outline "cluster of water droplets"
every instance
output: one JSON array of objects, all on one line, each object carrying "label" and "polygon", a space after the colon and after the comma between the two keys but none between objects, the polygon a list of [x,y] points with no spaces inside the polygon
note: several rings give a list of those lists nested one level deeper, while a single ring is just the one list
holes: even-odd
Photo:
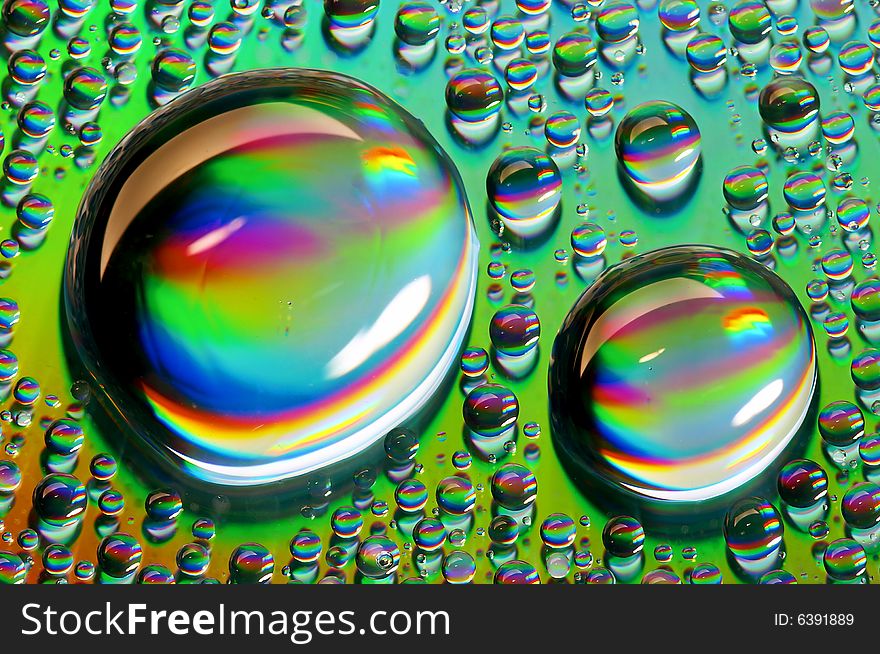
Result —
[{"label": "cluster of water droplets", "polygon": [[[166,2],[143,8],[124,0],[112,0],[105,25],[90,1],[11,0],[3,6],[9,69],[3,96],[16,130],[3,136],[2,203],[16,214],[14,227],[0,245],[0,278],[10,276],[16,256],[41,247],[56,215],[53,200],[31,188],[50,170],[59,180],[66,173],[50,156],[88,171],[101,151],[107,106],[123,108],[136,91],[161,108],[199,83],[231,71],[247,42],[274,39],[290,54],[304,47],[309,25],[318,22],[323,45],[343,57],[360,57],[382,29],[392,35],[396,69],[416,77],[443,56],[446,87],[424,89],[443,107],[446,130],[460,152],[484,157],[485,183],[469,187],[476,220],[486,222],[494,234],[482,283],[492,314],[462,343],[464,326],[449,324],[444,344],[462,355],[450,365],[461,404],[460,438],[406,428],[374,430],[385,459],[339,483],[314,476],[287,552],[253,541],[219,549],[214,514],[172,486],[150,489],[140,507],[117,481],[117,459],[111,453],[92,453],[85,406],[92,406],[88,383],[75,384],[66,403],[21,372],[13,341],[22,314],[16,299],[0,297],[0,386],[10,407],[3,412],[4,452],[0,465],[0,505],[8,512],[27,490],[33,505],[26,524],[0,546],[0,581],[128,583],[418,581],[720,583],[729,579],[789,584],[808,575],[786,571],[786,547],[813,540],[812,556],[828,581],[863,583],[880,545],[880,437],[868,426],[880,408],[880,284],[874,275],[871,180],[854,181],[861,139],[874,139],[880,92],[874,73],[880,21],[858,22],[851,1],[814,0],[800,12],[792,2],[747,0],[704,7],[691,0],[576,2],[400,2],[388,16],[378,0]],[[541,410],[519,391],[541,374],[550,359],[550,432],[586,490],[645,512],[612,510],[592,529],[590,518],[561,513],[543,493],[537,462],[545,448],[541,425],[525,418]],[[679,247],[632,257],[639,242],[633,211],[662,219],[676,214],[697,192],[713,193],[718,210],[702,217],[738,235],[741,253],[710,246]],[[679,564],[653,511],[675,513],[716,499],[723,503],[723,518],[711,538],[723,543],[731,561],[701,561],[692,545],[681,548]],[[627,78],[652,70],[642,31],[658,30],[683,82],[694,87],[688,102],[666,97],[660,80],[652,98],[627,98]],[[533,251],[559,264],[554,282],[563,288],[572,276],[585,288],[556,337],[534,292]],[[751,113],[750,151],[728,157],[708,150],[715,125],[697,122],[696,104],[734,96],[733,81],[742,79],[746,98],[715,105],[721,123],[743,124],[742,110]],[[570,185],[587,186],[591,166],[615,167],[632,209],[610,217],[591,212],[590,197],[568,207]],[[415,164],[397,151],[372,151],[361,171],[375,197],[390,203]],[[471,216],[457,179],[426,135],[404,115],[405,134],[439,158],[438,173],[421,190],[446,193],[457,216]],[[817,347],[849,365],[853,384],[816,408]],[[151,405],[183,441],[197,442],[202,433],[178,394],[163,402]],[[436,438],[452,444],[437,480],[427,473],[419,442]],[[43,431],[38,468],[18,465],[27,429]],[[447,282],[471,263],[470,235],[459,232]],[[772,271],[794,263],[809,268],[809,280],[792,290]],[[75,545],[86,528],[99,538],[94,553],[83,554]],[[367,93],[359,97],[367,124],[383,101]],[[152,562],[151,553],[174,542],[174,561]],[[49,32],[66,43],[66,52],[40,47]],[[821,439],[822,449],[803,459],[803,439]],[[191,224],[168,230],[170,252]],[[561,229],[564,248],[541,247]],[[850,101],[833,100],[827,87],[839,85]],[[769,476],[758,496],[742,488]],[[160,298],[144,314],[165,318]],[[436,252],[426,245],[420,262],[437,262]],[[61,90],[55,99],[43,91],[52,82]],[[531,138],[526,146],[513,138],[520,129]],[[737,453],[737,467],[716,465]],[[707,425],[718,425],[718,433],[701,439]],[[387,352],[378,369],[397,360]],[[147,25],[134,16],[146,8]],[[693,360],[707,362],[696,375]]]}]

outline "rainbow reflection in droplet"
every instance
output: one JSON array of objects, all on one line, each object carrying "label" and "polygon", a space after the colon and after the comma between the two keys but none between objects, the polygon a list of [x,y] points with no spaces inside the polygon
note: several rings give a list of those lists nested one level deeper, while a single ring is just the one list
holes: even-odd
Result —
[{"label": "rainbow reflection in droplet", "polygon": [[151,115],[112,152],[85,197],[74,231],[67,272],[67,297],[72,334],[84,363],[107,394],[104,403],[176,465],[201,480],[232,485],[251,485],[294,477],[356,455],[423,409],[457,360],[471,314],[475,283],[477,243],[462,183],[452,163],[422,124],[376,90],[344,75],[292,69],[276,69],[229,76],[204,86]]},{"label": "rainbow reflection in droplet", "polygon": [[677,246],[637,256],[605,271],[579,299],[567,317],[554,344],[549,381],[554,436],[563,456],[576,470],[644,499],[678,503],[706,500],[726,494],[755,478],[780,456],[797,433],[810,408],[817,372],[814,340],[805,314],[791,289],[769,269],[740,254],[708,246]]},{"label": "rainbow reflection in droplet", "polygon": [[693,118],[682,108],[666,101],[651,101],[640,105],[626,115],[618,127],[615,137],[615,147],[618,159],[630,180],[652,199],[667,200],[680,194],[687,185],[700,159],[701,147],[701,134]]}]

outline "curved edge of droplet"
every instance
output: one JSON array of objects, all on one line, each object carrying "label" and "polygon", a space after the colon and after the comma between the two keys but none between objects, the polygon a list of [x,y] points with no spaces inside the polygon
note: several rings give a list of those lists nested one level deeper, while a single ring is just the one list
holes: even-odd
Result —
[{"label": "curved edge of droplet", "polygon": [[626,275],[629,268],[644,257],[668,254],[677,250],[694,250],[705,249],[726,254],[752,263],[759,274],[766,276],[775,274],[747,255],[728,248],[706,244],[681,244],[648,251],[610,266],[580,295],[566,315],[553,342],[548,365],[548,402],[552,441],[559,454],[560,463],[568,474],[572,483],[580,489],[591,502],[613,511],[624,510],[658,531],[678,531],[686,524],[691,534],[718,528],[729,502],[739,496],[758,493],[773,495],[777,471],[787,460],[786,453],[795,458],[803,448],[803,442],[814,430],[820,382],[815,338],[809,318],[791,287],[782,278],[784,292],[800,314],[808,337],[811,356],[808,388],[809,395],[804,410],[793,428],[773,451],[739,480],[739,485],[717,484],[714,491],[695,501],[673,501],[640,493],[636,487],[623,487],[615,484],[590,468],[587,462],[595,460],[590,453],[569,445],[559,434],[567,428],[564,418],[568,404],[563,395],[553,390],[570,383],[570,374],[558,361],[560,351],[580,351],[585,342],[584,329],[590,317],[589,305],[596,303],[595,296],[608,281]]},{"label": "curved edge of droplet", "polygon": [[[151,431],[141,427],[150,417],[144,409],[128,416],[109,390],[114,385],[101,363],[101,357],[85,308],[88,278],[97,279],[96,258],[92,258],[90,267],[88,253],[93,233],[106,228],[109,212],[104,203],[109,193],[118,190],[118,181],[126,170],[136,168],[140,161],[132,161],[132,153],[138,151],[151,132],[170,124],[195,106],[213,97],[221,89],[251,89],[254,80],[271,80],[329,74],[323,70],[288,67],[234,73],[186,91],[173,101],[153,111],[128,132],[106,157],[90,182],[77,208],[66,255],[61,297],[64,347],[69,369],[80,371],[94,388],[101,389],[95,395],[105,415],[94,417],[96,423],[109,421],[100,432],[116,428],[124,433],[123,441],[130,442],[148,457],[150,465],[139,471],[146,478],[172,481],[197,497],[237,496],[247,500],[241,508],[250,515],[278,502],[278,491],[297,493],[307,486],[309,478],[319,470],[333,478],[348,482],[353,472],[365,466],[367,462],[353,461],[361,455],[371,463],[381,455],[383,435],[395,427],[426,422],[425,413],[440,388],[450,385],[455,375],[457,358],[463,349],[470,329],[477,289],[480,245],[472,212],[459,171],[443,148],[427,130],[428,143],[449,165],[453,179],[462,191],[467,223],[463,260],[466,275],[463,314],[437,367],[400,405],[385,429],[370,430],[376,437],[361,438],[355,447],[337,453],[332,460],[308,469],[291,471],[280,470],[256,484],[248,484],[243,480],[250,475],[215,469],[207,480],[191,475],[183,480],[179,464],[200,465],[197,461],[188,461],[182,453],[170,454]],[[351,77],[351,81],[367,88],[397,107],[405,120],[424,128],[423,123],[381,91],[362,81]],[[344,73],[332,72],[336,78],[349,78]]]}]

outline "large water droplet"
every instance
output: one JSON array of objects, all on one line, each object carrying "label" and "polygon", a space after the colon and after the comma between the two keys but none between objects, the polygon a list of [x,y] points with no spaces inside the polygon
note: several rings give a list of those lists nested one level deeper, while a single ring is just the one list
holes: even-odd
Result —
[{"label": "large water droplet", "polygon": [[478,247],[461,180],[451,161],[418,121],[377,91],[351,78],[331,73],[275,69],[225,77],[180,98],[142,122],[109,157],[87,193],[74,230],[66,274],[69,322],[77,350],[102,391],[98,399],[173,464],[199,480],[232,485],[251,485],[295,477],[355,455],[380,440],[392,428],[421,412],[457,360],[472,310]]},{"label": "large water droplet", "polygon": [[677,246],[638,256],[605,271],[580,298],[566,319],[554,344],[550,373],[550,393],[555,440],[577,474],[585,473],[628,495],[673,506],[719,497],[742,486],[763,472],[789,445],[807,415],[816,381],[816,352],[807,318],[791,289],[769,269],[738,253],[707,246]]}]

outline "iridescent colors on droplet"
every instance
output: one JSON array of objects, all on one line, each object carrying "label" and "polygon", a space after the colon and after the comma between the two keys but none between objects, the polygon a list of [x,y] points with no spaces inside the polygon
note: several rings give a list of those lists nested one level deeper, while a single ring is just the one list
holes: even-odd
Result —
[{"label": "iridescent colors on droplet", "polygon": [[724,522],[724,536],[728,548],[737,560],[757,562],[771,556],[781,548],[784,529],[782,519],[776,508],[765,499],[758,497],[750,497],[738,501],[730,508]]},{"label": "iridescent colors on droplet", "polygon": [[465,69],[455,74],[447,84],[445,92],[446,103],[450,112],[462,120],[469,123],[477,123],[489,120],[495,117],[500,110],[504,96],[502,88],[494,76],[484,71],[475,69]]},{"label": "iridescent colors on droplet", "polygon": [[586,34],[578,32],[571,32],[560,37],[554,45],[552,59],[554,66],[559,74],[565,77],[579,77],[593,68],[597,60],[597,49],[591,38]]},{"label": "iridescent colors on droplet", "polygon": [[647,499],[676,503],[710,499],[735,489],[765,471],[792,441],[809,411],[817,374],[815,346],[806,315],[792,290],[769,269],[738,253],[707,246],[678,246],[631,258],[605,271],[579,299],[563,324],[553,348],[549,383],[553,434],[564,461],[611,486]]},{"label": "iridescent colors on droplet", "polygon": [[783,195],[789,206],[793,209],[801,211],[813,211],[825,204],[827,191],[821,177],[813,172],[793,172],[786,180],[783,187]]},{"label": "iridescent colors on droplet", "polygon": [[540,584],[540,577],[535,567],[529,563],[519,560],[504,562],[496,571],[494,577],[494,583],[501,585],[509,585]]},{"label": "iridescent colors on droplet", "polygon": [[761,91],[758,101],[758,106],[761,117],[767,125],[777,130],[790,134],[798,134],[806,132],[817,120],[820,108],[819,94],[811,83],[799,77],[786,76],[768,83]]},{"label": "iridescent colors on droplet", "polygon": [[124,579],[137,572],[140,566],[143,554],[143,550],[136,538],[126,533],[119,532],[104,538],[98,546],[97,555],[97,561],[100,572],[112,578]]},{"label": "iridescent colors on droplet", "polygon": [[675,32],[683,32],[694,28],[699,24],[700,14],[699,6],[695,0],[661,0],[658,5],[658,16],[661,23],[669,30]]},{"label": "iridescent colors on droplet", "polygon": [[397,12],[395,19],[394,30],[400,40],[410,45],[419,46],[427,44],[435,38],[439,31],[442,24],[442,20],[434,7],[426,2],[408,2],[401,5]]},{"label": "iridescent colors on droplet", "polygon": [[859,198],[850,197],[842,200],[837,206],[836,213],[838,224],[847,231],[854,232],[861,230],[867,225],[870,217],[870,209],[865,201]]},{"label": "iridescent colors on droplet", "polygon": [[377,535],[366,538],[359,546],[356,557],[357,570],[367,578],[381,579],[393,574],[397,569],[400,562],[400,551],[397,545],[386,536]]},{"label": "iridescent colors on droplet", "polygon": [[765,3],[759,0],[741,0],[730,9],[728,16],[728,25],[732,36],[739,42],[747,45],[760,43],[768,36],[772,28],[772,17]]},{"label": "iridescent colors on droplet", "polygon": [[632,516],[613,516],[606,524],[602,532],[602,542],[609,555],[621,558],[628,558],[634,556],[642,551],[645,539],[644,529],[639,521]]},{"label": "iridescent colors on droplet", "polygon": [[562,179],[558,167],[552,158],[538,149],[528,146],[521,146],[506,150],[495,159],[487,174],[486,185],[489,201],[504,223],[513,233],[526,238],[542,233],[559,205],[562,194]]},{"label": "iridescent colors on droplet", "polygon": [[530,308],[520,305],[510,305],[497,311],[489,324],[489,334],[491,342],[497,351],[503,354],[511,356],[522,356],[536,347],[540,334],[540,322],[536,313]]},{"label": "iridescent colors on droplet", "polygon": [[635,6],[628,2],[615,0],[617,1],[603,3],[596,19],[596,32],[601,40],[611,43],[619,43],[627,40],[637,33],[640,24],[638,11]]},{"label": "iridescent colors on droplet", "polygon": [[876,278],[870,278],[858,283],[853,289],[851,296],[851,305],[857,316],[871,321],[880,320],[880,281]]},{"label": "iridescent colors on droplet", "polygon": [[710,73],[719,69],[726,63],[727,50],[723,40],[716,35],[708,33],[700,33],[693,37],[686,46],[686,58],[693,69],[701,73]]},{"label": "iridescent colors on droplet", "polygon": [[814,506],[828,495],[828,478],[824,469],[814,461],[799,458],[788,463],[780,471],[777,482],[777,486],[780,497],[787,505],[797,508],[807,509]]},{"label": "iridescent colors on droplet", "polygon": [[862,42],[850,41],[843,45],[838,54],[838,62],[844,73],[853,77],[858,77],[864,75],[870,71],[873,66],[875,61],[874,52],[871,45]]},{"label": "iridescent colors on droplet", "polygon": [[823,557],[823,564],[828,575],[833,581],[852,582],[863,579],[867,568],[867,555],[862,545],[849,538],[841,538],[830,543],[825,550]]},{"label": "iridescent colors on droplet", "polygon": [[570,241],[573,250],[579,257],[590,258],[601,256],[607,245],[607,238],[605,232],[602,227],[594,223],[583,223],[572,230]]},{"label": "iridescent colors on droplet", "polygon": [[865,420],[861,411],[854,403],[844,400],[829,403],[818,414],[818,429],[825,442],[834,447],[844,447],[854,444],[863,436],[865,428]]},{"label": "iridescent colors on droplet", "polygon": [[72,71],[66,78],[63,91],[64,97],[71,107],[83,111],[91,111],[97,109],[106,97],[108,86],[102,74],[94,68],[84,67]]},{"label": "iridescent colors on droplet", "polygon": [[851,377],[858,388],[867,391],[874,391],[880,389],[880,350],[870,347],[863,350],[853,358],[851,365]]},{"label": "iridescent colors on droplet", "polygon": [[324,0],[324,11],[329,21],[344,29],[353,29],[362,28],[370,24],[375,18],[379,10],[379,0]]},{"label": "iridescent colors on droplet", "polygon": [[463,407],[463,417],[466,426],[476,433],[485,436],[498,436],[506,432],[515,424],[519,414],[519,405],[516,397],[512,391],[505,387],[497,384],[483,384],[472,389],[465,399]]},{"label": "iridescent colors on droplet", "polygon": [[619,163],[635,185],[650,197],[661,200],[666,200],[676,196],[686,187],[700,159],[701,149],[701,135],[695,121],[684,109],[672,103],[658,100],[644,103],[629,111],[618,126],[615,136],[615,149]]},{"label": "iridescent colors on droplet", "polygon": [[846,523],[852,528],[866,530],[873,529],[880,524],[880,486],[870,482],[862,482],[854,485],[846,491],[841,502],[841,513]]},{"label": "iridescent colors on droplet", "polygon": [[537,481],[533,472],[524,465],[513,463],[506,463],[496,470],[491,479],[490,486],[493,499],[500,505],[508,509],[517,511],[525,508],[535,501],[538,490]]},{"label": "iridescent colors on droplet", "polygon": [[722,186],[723,195],[728,204],[736,210],[748,212],[753,210],[760,206],[768,199],[768,182],[765,174],[756,167],[743,165],[734,168],[725,176]]},{"label": "iridescent colors on droplet", "polygon": [[4,3],[2,11],[3,23],[7,30],[18,36],[27,37],[38,35],[48,26],[50,18],[50,11],[48,5],[42,0],[9,0]]},{"label": "iridescent colors on droplet", "polygon": [[273,69],[223,77],[153,113],[107,158],[81,206],[67,272],[69,321],[85,365],[100,379],[101,401],[190,475],[220,484],[250,485],[291,478],[356,455],[425,408],[452,366],[456,365],[470,318],[475,289],[477,244],[463,185],[451,161],[419,122],[379,92],[351,78],[326,72]]},{"label": "iridescent colors on droplet", "polygon": [[70,474],[60,473],[50,473],[39,482],[33,491],[33,506],[37,515],[45,524],[55,528],[63,528],[74,524],[81,519],[87,506],[88,500],[85,487],[77,478]]},{"label": "iridescent colors on droplet", "polygon": [[275,567],[274,558],[269,550],[263,545],[256,543],[247,543],[237,546],[230,556],[228,564],[230,582],[236,584],[270,584]]}]

